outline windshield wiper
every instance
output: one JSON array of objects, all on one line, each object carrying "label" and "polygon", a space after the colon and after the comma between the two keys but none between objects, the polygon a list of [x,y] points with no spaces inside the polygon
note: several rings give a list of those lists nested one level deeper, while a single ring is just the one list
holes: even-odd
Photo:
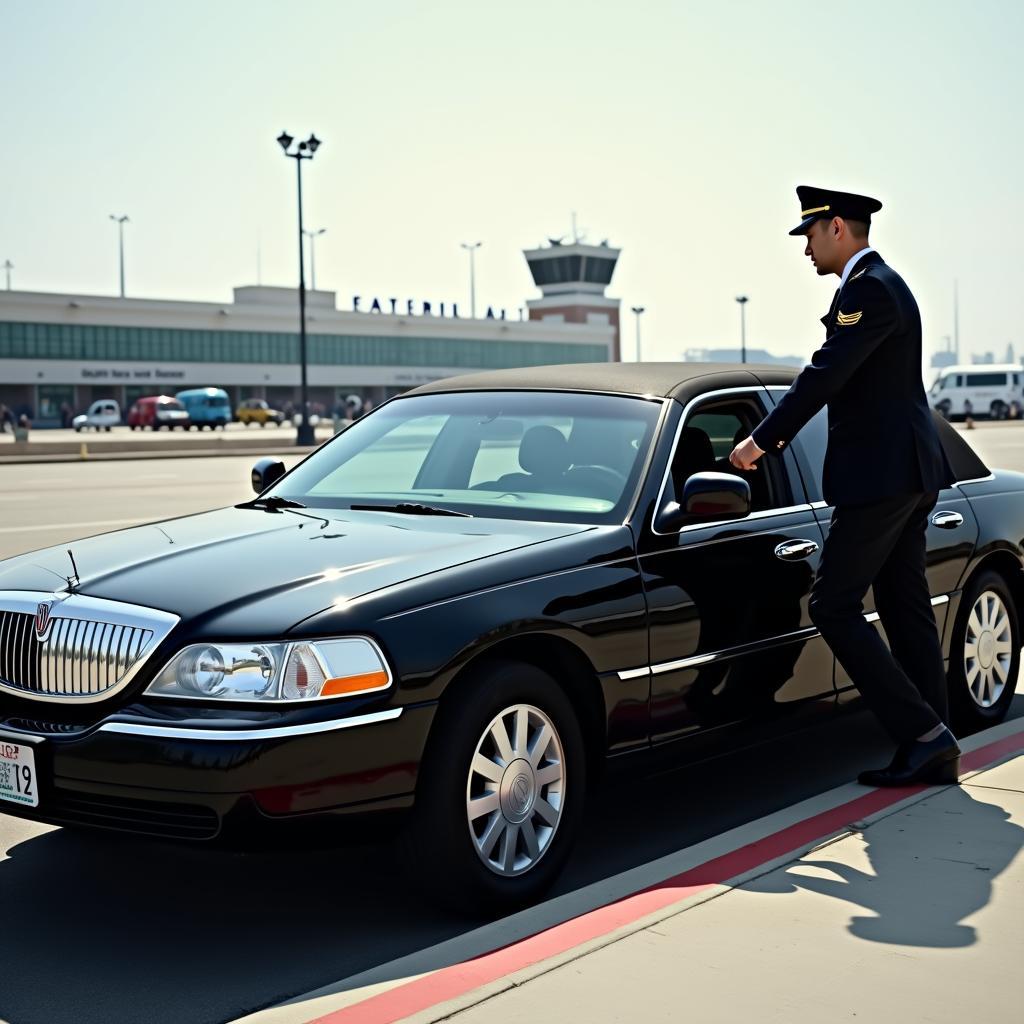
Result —
[{"label": "windshield wiper", "polygon": [[472,514],[419,503],[404,502],[395,504],[354,504],[349,507],[353,510],[380,511],[414,515],[445,516],[464,517],[472,518]]},{"label": "windshield wiper", "polygon": [[300,502],[275,495],[264,497],[258,497],[254,500],[237,505],[238,508],[253,508],[273,511],[283,509],[305,508],[306,506]]}]

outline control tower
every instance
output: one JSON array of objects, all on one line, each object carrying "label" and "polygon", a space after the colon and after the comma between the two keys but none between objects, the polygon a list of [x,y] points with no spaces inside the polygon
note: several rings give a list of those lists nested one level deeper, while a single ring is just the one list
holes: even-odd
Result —
[{"label": "control tower", "polygon": [[530,320],[551,320],[562,322],[612,325],[615,330],[612,361],[621,361],[620,331],[620,300],[606,295],[605,290],[610,283],[621,250],[610,247],[606,240],[595,246],[577,238],[569,244],[557,239],[550,239],[547,246],[523,251],[534,281],[542,294],[542,298],[526,300]]}]

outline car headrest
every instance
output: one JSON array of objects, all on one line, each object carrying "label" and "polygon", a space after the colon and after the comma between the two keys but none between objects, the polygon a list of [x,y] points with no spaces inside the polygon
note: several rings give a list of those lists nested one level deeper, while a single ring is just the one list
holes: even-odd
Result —
[{"label": "car headrest", "polygon": [[561,431],[551,425],[537,425],[528,429],[521,439],[518,454],[518,461],[523,470],[534,475],[553,476],[564,473],[570,464],[568,443]]}]

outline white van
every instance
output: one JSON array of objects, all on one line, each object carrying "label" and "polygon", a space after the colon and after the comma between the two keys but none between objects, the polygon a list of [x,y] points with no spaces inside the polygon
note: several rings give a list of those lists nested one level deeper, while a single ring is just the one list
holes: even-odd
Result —
[{"label": "white van", "polygon": [[991,364],[954,365],[943,367],[928,393],[931,405],[948,419],[968,415],[1004,419],[1010,416],[1019,417],[1024,409],[1024,368],[1019,364]]},{"label": "white van", "polygon": [[90,429],[111,431],[112,426],[120,424],[121,420],[121,411],[117,402],[109,399],[94,401],[86,413],[74,417],[72,424],[75,431],[79,432],[84,429]]}]

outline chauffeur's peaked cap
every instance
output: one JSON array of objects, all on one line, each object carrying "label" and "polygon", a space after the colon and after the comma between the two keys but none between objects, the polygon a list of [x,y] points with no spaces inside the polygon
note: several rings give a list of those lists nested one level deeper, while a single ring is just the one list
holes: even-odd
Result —
[{"label": "chauffeur's peaked cap", "polygon": [[870,215],[882,209],[882,203],[874,198],[856,194],[801,185],[796,190],[801,206],[801,222],[789,232],[790,236],[804,234],[815,220],[823,218],[830,219],[835,216],[863,221],[870,224]]}]

